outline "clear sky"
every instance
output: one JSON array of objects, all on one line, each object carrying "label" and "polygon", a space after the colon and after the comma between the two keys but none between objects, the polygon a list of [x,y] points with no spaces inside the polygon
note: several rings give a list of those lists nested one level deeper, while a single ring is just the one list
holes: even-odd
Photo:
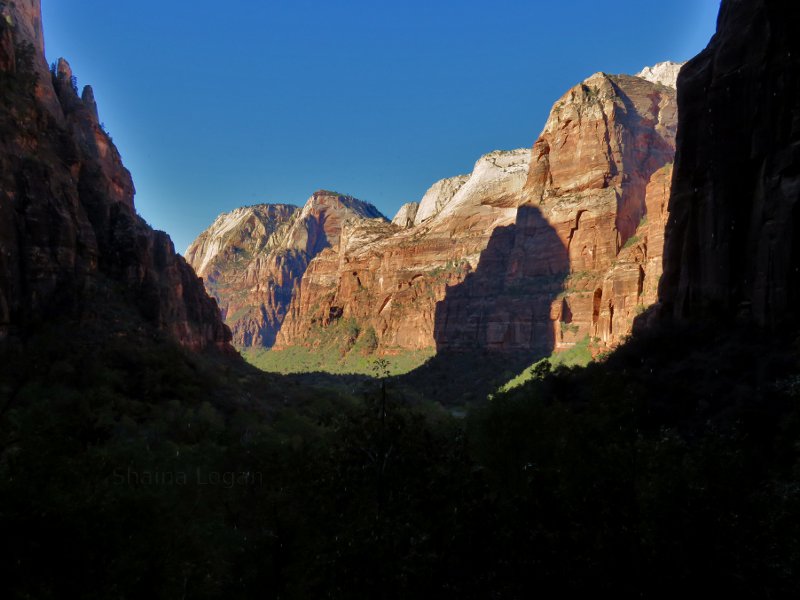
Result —
[{"label": "clear sky", "polygon": [[150,224],[171,234],[180,253],[221,212],[257,202],[303,203],[316,189],[332,189],[373,203],[390,218],[403,202],[419,200],[433,181],[471,171],[477,157],[493,150],[532,146],[552,105],[565,91],[594,72],[636,73],[644,66],[667,60],[685,61],[703,49],[713,33],[720,0],[555,0],[352,0],[138,0],[132,3],[102,0],[42,0],[48,60],[67,57],[81,85],[93,84],[102,118],[133,175],[137,190],[136,206]]}]

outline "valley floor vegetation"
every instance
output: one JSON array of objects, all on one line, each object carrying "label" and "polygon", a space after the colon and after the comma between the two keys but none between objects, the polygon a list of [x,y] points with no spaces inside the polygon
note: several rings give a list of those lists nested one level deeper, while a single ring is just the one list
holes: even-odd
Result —
[{"label": "valley floor vegetation", "polygon": [[261,373],[239,360],[190,355],[145,329],[125,326],[126,334],[65,324],[37,335],[2,357],[0,399],[0,566],[5,597],[304,598],[520,598],[547,593],[659,597],[681,592],[777,597],[798,593],[800,544],[800,380],[795,341],[706,326],[638,336],[602,362],[584,368],[551,365],[534,369],[527,381],[456,418],[435,403],[408,403],[397,377],[368,381],[364,393],[346,394],[311,389],[291,379]]},{"label": "valley floor vegetation", "polygon": [[[375,355],[350,352],[343,356],[337,351],[330,352],[325,350],[297,346],[280,350],[248,349],[242,350],[242,355],[248,363],[266,372],[286,374],[297,374],[321,372],[337,375],[364,375],[369,376],[374,374]],[[408,373],[422,365],[434,355],[434,350],[429,351],[400,351],[385,356],[389,363],[391,375],[400,375]]]},{"label": "valley floor vegetation", "polygon": [[[317,325],[312,327],[308,334],[308,343],[302,346],[294,346],[280,350],[248,348],[242,349],[242,356],[252,365],[264,371],[285,374],[326,373],[338,375],[373,375],[375,361],[380,358],[377,350],[379,342],[375,330],[371,327],[362,328],[355,319],[346,318],[337,320],[326,326]],[[394,352],[384,352],[380,354],[388,360],[388,370],[390,375],[400,375],[410,372],[426,362],[436,353],[433,349],[414,351],[399,349]]]}]

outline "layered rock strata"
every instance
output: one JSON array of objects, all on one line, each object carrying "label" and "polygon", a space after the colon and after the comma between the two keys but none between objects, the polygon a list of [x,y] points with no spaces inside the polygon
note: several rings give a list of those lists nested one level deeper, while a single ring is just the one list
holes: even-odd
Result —
[{"label": "layered rock strata", "polygon": [[[349,219],[337,241],[314,257],[293,284],[293,292],[274,342],[276,348],[318,344],[324,330],[340,322],[354,323],[360,332],[374,330],[381,352],[437,348],[441,351],[493,350],[542,352],[565,349],[590,336],[598,346],[613,346],[630,333],[634,317],[655,300],[659,279],[677,121],[676,91],[669,85],[677,65],[662,65],[643,72],[647,78],[598,73],[567,92],[554,106],[543,132],[531,150],[496,151],[478,160],[472,173],[436,182],[418,203],[404,204],[391,223],[363,218]],[[213,280],[219,275],[204,272],[202,262],[189,256],[223,306],[241,306]],[[271,280],[267,273],[252,280],[253,285]],[[232,262],[221,254],[218,271]],[[245,300],[260,309],[268,303]]]},{"label": "layered rock strata", "polygon": [[557,233],[568,256],[569,270],[562,292],[552,306],[553,320],[556,326],[556,348],[567,347],[588,335],[602,345],[613,346],[630,333],[634,317],[655,299],[655,286],[661,275],[661,260],[677,122],[676,92],[673,88],[630,76],[612,76],[599,73],[572,89],[555,105],[542,134],[535,144],[529,178],[524,191],[525,200],[538,208]]},{"label": "layered rock strata", "polygon": [[414,226],[416,216],[420,205],[416,202],[404,204],[392,220],[392,223],[402,228],[409,228]]},{"label": "layered rock strata", "polygon": [[[383,350],[435,348],[442,351],[482,349],[512,351],[566,349],[590,335],[600,345],[613,346],[629,333],[635,316],[655,300],[660,271],[677,118],[674,88],[635,77],[598,74],[572,89],[556,104],[533,151],[496,152],[480,159],[473,174],[437,182],[420,202],[412,228],[353,227],[343,237],[343,244],[321,254],[309,267],[278,338],[279,347],[308,343],[315,330],[339,318],[354,318],[363,328],[374,327]],[[405,207],[395,222],[400,227],[409,226]]]},{"label": "layered rock strata", "polygon": [[343,229],[352,221],[368,221],[372,219],[385,224],[386,220],[374,206],[333,192],[321,191],[312,195],[302,209],[291,205],[269,204],[242,208],[222,215],[192,243],[186,253],[187,260],[204,279],[208,292],[217,299],[226,322],[232,330],[234,344],[240,347],[271,347],[282,324],[294,293],[310,261],[326,248],[339,245]]},{"label": "layered rock strata", "polygon": [[[509,152],[494,152],[483,157],[477,162],[471,176],[437,183],[420,204],[420,211],[425,208],[427,216],[416,226],[404,229],[396,225],[372,222],[355,222],[344,230],[339,244],[321,253],[309,266],[278,337],[278,347],[309,343],[319,329],[342,319],[354,319],[363,331],[373,328],[383,349],[419,350],[435,346],[436,305],[445,299],[448,287],[462,281],[478,264],[495,228],[513,223],[515,216],[514,198],[518,198],[526,180],[531,151],[522,149]],[[421,218],[418,210],[416,220]]]}]

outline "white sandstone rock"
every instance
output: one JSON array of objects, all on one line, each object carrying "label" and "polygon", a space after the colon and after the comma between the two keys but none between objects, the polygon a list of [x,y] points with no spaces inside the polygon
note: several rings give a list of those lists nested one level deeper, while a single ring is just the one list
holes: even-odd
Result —
[{"label": "white sandstone rock", "polygon": [[685,63],[678,63],[667,61],[655,65],[651,67],[646,67],[640,72],[635,75],[650,82],[663,84],[676,90],[678,74]]}]

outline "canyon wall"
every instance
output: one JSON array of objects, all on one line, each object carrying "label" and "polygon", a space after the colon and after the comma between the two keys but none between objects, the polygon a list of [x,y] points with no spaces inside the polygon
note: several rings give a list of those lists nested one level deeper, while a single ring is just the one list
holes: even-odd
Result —
[{"label": "canyon wall", "polygon": [[530,153],[527,149],[507,152],[493,152],[478,160],[471,176],[436,183],[423,199],[415,216],[416,225],[411,227],[369,222],[355,222],[344,230],[339,244],[321,253],[309,266],[278,337],[278,348],[299,344],[313,344],[321,329],[342,320],[354,320],[361,331],[373,330],[383,350],[419,350],[433,347],[437,303],[443,301],[448,287],[462,281],[465,275],[476,268],[495,228],[512,223],[516,213],[515,202],[526,180]]},{"label": "canyon wall", "polygon": [[143,319],[191,349],[219,348],[229,352],[230,333],[220,319],[218,308],[190,267],[176,252],[167,234],[153,230],[135,213],[133,181],[110,137],[101,127],[92,89],[87,86],[79,97],[70,65],[62,58],[51,72],[45,60],[39,0],[20,0],[0,5],[0,78],[2,82],[0,125],[0,339],[25,335],[32,328],[53,318],[92,319],[111,300],[128,305]]},{"label": "canyon wall", "polygon": [[[677,117],[674,87],[636,77],[596,74],[571,90],[558,101],[532,151],[495,152],[480,159],[471,175],[442,180],[433,186],[418,204],[404,205],[391,226],[354,225],[342,235],[342,243],[322,253],[309,266],[279,334],[277,346],[314,345],[320,331],[340,319],[354,319],[361,331],[373,329],[384,352],[435,347],[440,351],[465,351],[478,348],[501,351],[564,350],[589,336],[599,345],[612,346],[630,333],[634,317],[657,298]],[[668,81],[671,69],[657,69],[658,79]]]},{"label": "canyon wall", "polygon": [[680,319],[713,315],[742,317],[772,328],[797,319],[800,294],[800,207],[800,42],[796,30],[800,15],[798,4],[755,0],[726,0],[722,3],[717,32],[706,50],[687,64],[680,75],[678,101],[681,115],[669,220],[666,230],[665,269],[659,293],[664,312]]},{"label": "canyon wall", "polygon": [[[526,202],[536,206],[555,230],[567,254],[569,267],[562,291],[552,307],[557,349],[568,347],[588,335],[601,345],[614,346],[630,333],[634,318],[656,299],[656,290],[661,274],[663,231],[666,221],[677,121],[676,93],[674,88],[631,76],[614,76],[598,73],[570,91],[555,105],[542,134],[534,145],[530,174],[523,194]],[[534,251],[529,260],[538,260]]]},{"label": "canyon wall", "polygon": [[[597,348],[614,346],[630,333],[634,318],[657,299],[677,124],[676,79],[680,64],[666,63],[645,69],[639,76],[596,74],[569,90],[554,106],[533,150],[496,151],[480,158],[471,173],[435,182],[420,201],[404,204],[390,224],[369,211],[342,213],[339,227],[315,253],[293,245],[287,231],[303,220],[294,213],[268,217],[269,206],[251,207],[223,216],[188,249],[187,256],[220,304],[239,346],[318,348],[337,326],[346,325],[348,339],[367,333],[371,347],[385,353],[413,350],[465,351],[483,349],[509,352],[565,350],[590,337]],[[351,347],[354,339],[336,342]]]},{"label": "canyon wall", "polygon": [[282,204],[266,204],[242,208],[222,215],[192,243],[186,253],[187,260],[204,279],[207,290],[218,302],[225,320],[232,330],[234,344],[240,347],[272,347],[285,318],[294,293],[311,260],[326,248],[339,245],[343,229],[352,221],[368,221],[373,219],[380,223],[388,223],[375,207],[351,197],[327,191],[320,191],[313,194],[303,208]]}]

